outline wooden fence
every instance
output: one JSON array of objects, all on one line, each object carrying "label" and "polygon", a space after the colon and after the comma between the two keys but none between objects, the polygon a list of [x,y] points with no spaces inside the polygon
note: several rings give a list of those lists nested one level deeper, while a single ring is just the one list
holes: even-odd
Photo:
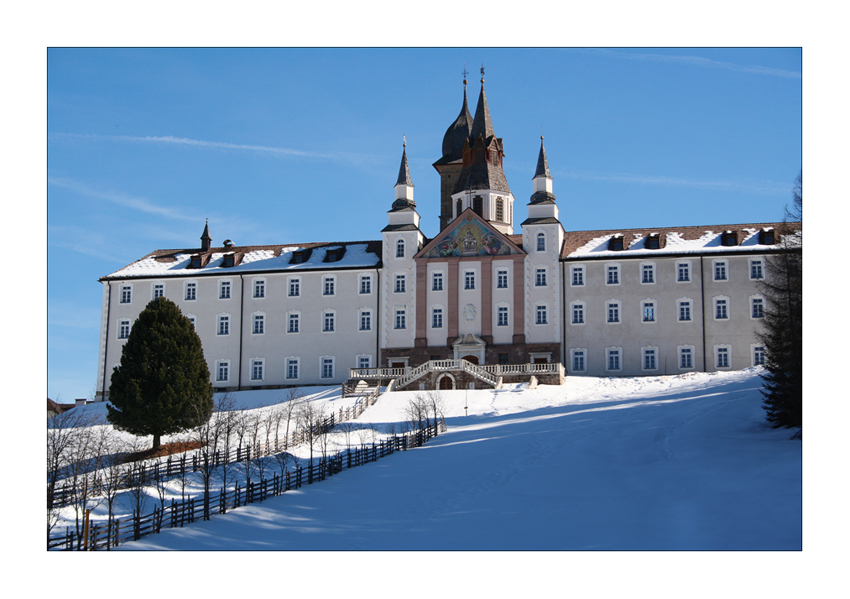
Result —
[{"label": "wooden fence", "polygon": [[92,524],[80,534],[68,527],[64,535],[48,536],[47,550],[108,550],[122,543],[158,533],[164,528],[182,527],[199,520],[207,520],[212,516],[240,506],[262,501],[303,485],[319,482],[344,470],[370,463],[399,451],[405,451],[422,445],[446,429],[445,419],[441,419],[438,423],[401,435],[390,437],[378,443],[354,449],[350,448],[336,455],[321,459],[311,465],[300,467],[281,475],[275,473],[272,478],[249,482],[241,488],[238,482],[234,489],[223,489],[218,493],[189,498],[179,502],[172,500],[170,504],[154,508],[151,513],[143,515],[135,510],[132,516],[110,519],[105,523]]}]

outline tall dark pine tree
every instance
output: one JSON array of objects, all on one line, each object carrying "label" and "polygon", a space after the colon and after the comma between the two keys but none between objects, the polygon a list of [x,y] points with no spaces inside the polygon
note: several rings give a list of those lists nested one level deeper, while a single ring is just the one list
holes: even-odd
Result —
[{"label": "tall dark pine tree", "polygon": [[162,435],[172,434],[203,424],[211,417],[213,406],[213,388],[200,340],[192,324],[170,300],[160,297],[150,302],[140,314],[133,326],[122,352],[120,364],[113,372],[109,392],[108,419],[117,429],[141,436],[153,435],[153,449],[159,449]]},{"label": "tall dark pine tree", "polygon": [[776,232],[779,237],[780,251],[767,259],[766,277],[761,284],[762,292],[765,298],[765,316],[762,329],[758,334],[766,352],[765,372],[762,376],[764,386],[762,391],[767,418],[775,427],[802,427],[802,302],[802,172],[795,182],[793,207],[786,210],[786,218],[782,230]]}]

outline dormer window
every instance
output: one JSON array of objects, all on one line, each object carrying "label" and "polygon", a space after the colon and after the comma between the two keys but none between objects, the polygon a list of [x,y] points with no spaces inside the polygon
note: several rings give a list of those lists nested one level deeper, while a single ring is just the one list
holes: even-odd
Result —
[{"label": "dormer window", "polygon": [[624,248],[624,240],[622,234],[617,234],[612,237],[609,241],[608,248],[609,251],[622,251]]},{"label": "dormer window", "polygon": [[737,232],[729,230],[731,231],[726,231],[721,234],[721,246],[734,246],[738,245],[737,236]]},{"label": "dormer window", "polygon": [[299,249],[292,252],[292,257],[290,261],[291,264],[299,264],[307,262],[310,256],[312,250],[308,249]]},{"label": "dormer window", "polygon": [[233,267],[235,264],[235,253],[230,253],[224,255],[222,262],[222,267]]},{"label": "dormer window", "polygon": [[345,247],[341,248],[334,248],[326,250],[325,262],[336,262],[341,259],[345,252]]},{"label": "dormer window", "polygon": [[765,228],[760,230],[759,235],[758,243],[761,245],[773,245],[776,243],[775,238],[775,232],[773,228]]},{"label": "dormer window", "polygon": [[645,249],[661,249],[661,242],[659,233],[652,233],[646,238],[645,245]]},{"label": "dormer window", "polygon": [[201,256],[196,254],[191,256],[190,261],[189,268],[190,268],[194,269],[201,268]]}]

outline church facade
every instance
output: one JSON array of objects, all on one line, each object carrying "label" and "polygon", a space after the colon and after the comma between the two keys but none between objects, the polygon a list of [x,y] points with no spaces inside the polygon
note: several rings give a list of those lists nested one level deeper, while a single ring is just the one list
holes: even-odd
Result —
[{"label": "church facade", "polygon": [[440,233],[431,240],[422,234],[406,153],[404,149],[393,201],[381,239],[357,242],[289,244],[258,246],[213,245],[207,224],[198,248],[156,251],[104,278],[97,397],[107,398],[111,371],[117,365],[132,324],[150,300],[162,296],[174,301],[196,326],[216,390],[254,389],[341,383],[349,379],[350,369],[413,368],[431,360],[465,360],[475,365],[561,363],[567,375],[630,376],[741,369],[764,362],[764,352],[755,334],[765,309],[758,282],[766,275],[766,258],[777,249],[779,223],[766,223],[628,230],[566,231],[562,225],[542,137],[527,213],[515,235],[515,199],[503,171],[504,145],[494,131],[482,82],[474,116],[468,108],[465,80],[461,112],[444,134],[441,157],[433,164],[441,179]]}]

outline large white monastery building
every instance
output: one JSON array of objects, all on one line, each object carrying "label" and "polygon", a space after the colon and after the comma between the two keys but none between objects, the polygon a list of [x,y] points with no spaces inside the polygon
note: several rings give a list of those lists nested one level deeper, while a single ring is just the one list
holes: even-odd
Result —
[{"label": "large white monastery building", "polygon": [[[431,361],[464,359],[481,367],[556,363],[564,375],[623,376],[672,374],[745,368],[762,363],[765,354],[755,335],[765,305],[757,284],[765,273],[765,258],[777,249],[779,223],[765,223],[624,230],[564,231],[542,139],[530,197],[516,235],[514,196],[503,172],[503,141],[494,132],[482,81],[474,117],[468,109],[465,80],[462,111],[444,134],[441,157],[433,164],[441,178],[440,233],[431,240],[423,235],[405,150],[402,157],[394,198],[380,240],[255,246],[214,245],[207,225],[196,248],[157,250],[104,278],[97,397],[108,397],[111,372],[120,360],[122,347],[137,316],[152,299],[163,296],[174,301],[195,324],[216,390],[231,390],[343,383],[353,369],[391,368],[399,374]],[[447,371],[430,381],[446,389],[475,383]]]}]

